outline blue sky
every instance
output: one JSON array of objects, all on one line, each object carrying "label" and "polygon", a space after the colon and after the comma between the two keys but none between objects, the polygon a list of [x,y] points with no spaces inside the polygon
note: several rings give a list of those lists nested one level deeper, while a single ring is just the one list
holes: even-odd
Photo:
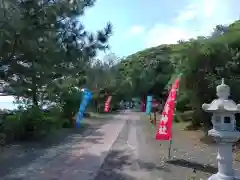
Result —
[{"label": "blue sky", "polygon": [[221,24],[227,24],[239,18],[240,10],[239,8],[240,2],[239,0],[123,0],[119,1],[115,0],[97,0],[95,6],[86,10],[85,15],[79,19],[84,23],[87,30],[94,31],[103,28],[107,22],[112,22],[114,33],[109,42],[111,47],[111,52],[116,53],[117,56],[126,56],[146,48],[168,43],[175,43],[179,40],[185,40],[197,36],[210,34],[214,26]]}]

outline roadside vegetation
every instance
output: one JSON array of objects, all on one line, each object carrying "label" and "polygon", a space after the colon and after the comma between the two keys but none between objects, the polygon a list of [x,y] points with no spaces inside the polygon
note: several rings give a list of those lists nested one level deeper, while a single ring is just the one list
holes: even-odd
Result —
[{"label": "roadside vegetation", "polygon": [[16,102],[19,106],[18,110],[9,112],[1,111],[0,136],[1,142],[23,139],[37,139],[61,128],[74,128],[74,117],[78,110],[81,99],[80,89],[85,87],[93,92],[93,98],[88,107],[87,111],[99,113],[103,113],[104,105],[107,95],[113,95],[111,105],[112,111],[117,111],[120,100],[130,100],[134,97],[143,98],[150,94],[165,102],[170,85],[177,76],[182,73],[177,103],[177,121],[187,121],[191,122],[189,129],[196,129],[201,128],[206,132],[211,126],[209,115],[202,111],[201,106],[204,102],[209,102],[215,98],[215,88],[222,78],[225,78],[225,82],[231,87],[232,97],[236,102],[240,102],[240,96],[238,92],[240,88],[240,21],[236,21],[227,26],[223,25],[216,26],[213,33],[206,37],[199,37],[185,41],[180,41],[176,44],[162,45],[141,51],[124,58],[117,57],[112,53],[107,55],[102,59],[96,58],[99,52],[108,50],[108,41],[112,34],[112,24],[103,25],[103,29],[96,32],[89,32],[80,19],[84,14],[85,10],[94,6],[95,0],[49,1],[17,1],[5,0],[0,6],[0,81],[2,94],[16,96]]}]

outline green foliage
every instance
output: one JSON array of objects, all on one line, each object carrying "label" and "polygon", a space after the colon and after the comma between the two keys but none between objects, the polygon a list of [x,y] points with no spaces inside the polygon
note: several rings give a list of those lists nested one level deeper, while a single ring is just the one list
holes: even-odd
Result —
[{"label": "green foliage", "polygon": [[194,111],[192,119],[194,125],[200,125],[204,118],[204,124],[208,130],[210,124],[209,117],[202,111],[201,106],[203,103],[208,102],[216,98],[216,85],[220,83],[221,78],[223,77],[228,85],[230,85],[232,93],[232,97],[235,101],[239,101],[240,99],[239,93],[236,92],[240,89],[239,82],[238,83],[240,74],[238,70],[240,58],[239,54],[240,42],[240,35],[238,31],[235,31],[235,28],[240,25],[238,20],[226,28],[227,30],[219,35],[214,34],[214,36],[208,38],[192,40],[185,42],[180,43],[177,45],[173,46],[173,54],[171,60],[175,65],[177,71],[183,73],[181,83],[180,91],[185,93],[180,95],[180,99],[187,95],[188,96],[189,104]]},{"label": "green foliage", "polygon": [[78,0],[68,1],[57,1],[53,3],[52,1],[42,1],[29,0],[17,2],[9,1],[8,6],[2,7],[5,13],[0,17],[3,21],[0,22],[0,66],[5,67],[6,71],[1,80],[7,83],[3,91],[22,97],[30,98],[35,106],[39,106],[39,103],[44,100],[59,101],[59,95],[67,79],[69,86],[74,85],[82,85],[84,82],[85,70],[90,64],[92,59],[96,54],[98,50],[104,50],[108,48],[107,41],[111,33],[111,25],[109,24],[103,29],[94,34],[86,31],[85,27],[75,18],[82,15],[87,7],[91,7],[95,1],[93,0],[86,0],[79,2]]},{"label": "green foliage", "polygon": [[94,108],[97,112],[103,112],[104,110],[104,106],[107,96],[109,95],[113,96],[113,97],[111,101],[111,106],[117,102],[115,101],[119,101],[121,100],[119,94],[118,95],[119,90],[119,86],[117,77],[118,73],[118,69],[117,67],[119,62],[119,58],[118,58],[113,54],[109,54],[109,55],[104,56],[103,61],[99,60],[95,60],[87,72],[87,81],[86,86],[90,89],[92,90],[93,94],[92,100],[90,104],[90,106]]},{"label": "green foliage", "polygon": [[[236,102],[240,102],[239,88],[240,90],[240,50],[240,21],[236,21],[228,26],[217,26],[211,37],[200,37],[186,41],[182,41],[177,44],[169,45],[162,45],[133,54],[118,64],[119,72],[118,76],[119,80],[118,84],[122,94],[126,97],[137,96],[142,96],[148,94],[159,96],[166,100],[166,93],[169,86],[175,79],[175,75],[182,73],[180,84],[180,91],[178,95],[177,105],[177,109],[179,116],[186,118],[192,121],[192,126],[199,126],[203,123],[206,130],[211,126],[209,115],[203,112],[201,107],[203,103],[209,102],[215,98],[216,98],[216,87],[220,82],[221,78],[225,78],[225,82],[231,87],[232,97]],[[187,116],[183,115],[185,111],[191,111]]]},{"label": "green foliage", "polygon": [[183,91],[180,90],[177,96],[178,96],[176,105],[176,109],[181,112],[183,112],[191,109],[190,102],[190,100],[188,94]]},{"label": "green foliage", "polygon": [[7,138],[6,137],[6,141],[12,141],[13,139],[17,139],[19,136],[23,134],[24,128],[23,130],[24,125],[22,124],[21,123],[21,122],[18,115],[9,115],[5,118],[7,119],[2,119],[1,127],[2,127],[0,132],[5,134]]},{"label": "green foliage", "polygon": [[[215,88],[219,81],[223,77],[232,90],[232,97],[236,102],[240,101],[240,96],[238,92],[240,88],[240,20],[226,26],[218,25],[212,35],[208,37],[200,37],[186,41],[182,41],[177,44],[160,46],[147,49],[121,59],[112,54],[107,55],[103,60],[95,59],[97,52],[108,48],[108,40],[112,32],[112,27],[109,23],[104,29],[93,33],[88,32],[79,20],[84,13],[85,9],[94,5],[95,0],[71,1],[48,1],[28,0],[26,1],[8,1],[0,7],[0,83],[4,92],[18,97],[16,103],[21,105],[20,110],[13,115],[9,115],[1,123],[0,132],[4,132],[10,139],[36,137],[41,137],[55,129],[63,127],[72,127],[74,116],[78,110],[82,94],[73,87],[86,87],[93,92],[93,98],[90,104],[98,113],[103,111],[106,98],[109,95],[113,96],[111,104],[112,109],[117,110],[120,100],[129,100],[133,97],[143,97],[150,94],[159,99],[166,99],[168,89],[177,76],[181,73],[180,90],[176,107],[181,120],[190,119],[194,126],[199,126],[203,123],[207,129],[210,125],[209,117],[201,110],[201,105],[215,98]],[[40,109],[46,104],[54,104],[54,107],[44,111]]]},{"label": "green foliage", "polygon": [[52,108],[47,111],[42,111],[39,107],[33,106],[24,110],[20,110],[14,114],[12,115],[7,115],[5,119],[2,119],[1,128],[0,133],[4,133],[7,137],[7,141],[17,140],[21,140],[38,139],[44,137],[48,134],[51,133],[60,128],[65,127],[67,122],[62,118],[61,117],[61,109],[60,109],[56,107]]},{"label": "green foliage", "polygon": [[[20,110],[13,115],[9,115],[1,122],[1,132],[7,134],[8,139],[23,139],[43,137],[48,133],[56,129],[63,127],[72,127],[73,123],[72,118],[78,110],[81,98],[81,93],[75,91],[73,87],[81,87],[87,84],[87,73],[86,69],[92,68],[92,62],[98,51],[106,50],[108,47],[108,40],[112,33],[112,27],[109,22],[105,28],[94,33],[88,32],[84,26],[80,21],[81,17],[84,13],[85,9],[93,6],[96,0],[91,0],[53,1],[30,0],[20,1],[12,1],[3,1],[0,6],[0,79],[1,89],[5,93],[17,97],[16,102],[19,106]],[[41,109],[48,104],[48,110],[44,111]],[[49,108],[49,105],[54,106],[54,108]]]},{"label": "green foliage", "polygon": [[161,97],[161,94],[172,75],[173,71],[173,67],[169,59],[169,47],[163,46],[159,48],[152,48],[139,52],[128,57],[124,60],[120,62],[118,66],[119,72],[118,78],[122,80],[117,84],[120,90],[127,98],[135,96],[146,96],[147,94],[151,94],[157,97]]},{"label": "green foliage", "polygon": [[20,113],[19,121],[20,119],[21,123],[22,127],[23,125],[23,134],[19,137],[25,139],[33,137],[34,138],[41,136],[44,136],[49,130],[51,121],[47,121],[45,117],[44,116],[44,112],[43,112],[37,107],[33,107],[28,109],[27,110]]},{"label": "green foliage", "polygon": [[62,92],[60,98],[61,96],[60,104],[62,111],[63,117],[70,119],[77,113],[81,100],[82,96],[82,92],[81,92],[75,88],[68,88],[66,91]]}]

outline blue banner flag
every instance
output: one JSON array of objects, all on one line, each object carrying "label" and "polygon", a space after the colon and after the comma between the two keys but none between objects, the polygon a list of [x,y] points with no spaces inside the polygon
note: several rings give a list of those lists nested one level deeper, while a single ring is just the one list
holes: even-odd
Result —
[{"label": "blue banner flag", "polygon": [[149,114],[151,113],[152,107],[152,96],[147,96],[146,110],[146,113]]},{"label": "blue banner flag", "polygon": [[82,100],[80,105],[78,114],[76,120],[76,127],[78,128],[80,127],[80,123],[84,116],[84,112],[86,108],[92,97],[92,93],[88,90],[86,89],[84,89],[82,93],[83,93],[83,95]]}]

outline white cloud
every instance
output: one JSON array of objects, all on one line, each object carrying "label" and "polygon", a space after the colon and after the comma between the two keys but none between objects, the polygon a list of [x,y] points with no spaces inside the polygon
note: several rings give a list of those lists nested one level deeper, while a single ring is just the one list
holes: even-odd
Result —
[{"label": "white cloud", "polygon": [[191,35],[186,32],[185,30],[178,27],[170,26],[161,24],[157,24],[151,29],[150,30],[147,34],[146,42],[146,46],[149,47],[156,46],[162,44],[173,44],[180,40],[186,40],[192,37],[191,36]]},{"label": "white cloud", "polygon": [[140,35],[144,33],[144,27],[143,27],[139,25],[134,25],[136,26],[133,26],[129,29],[128,34],[128,35],[132,36],[135,35],[133,36],[137,35]]},{"label": "white cloud", "polygon": [[208,35],[212,32],[216,25],[221,24],[228,24],[232,22],[238,18],[238,14],[232,13],[233,3],[234,0],[198,0],[190,4],[183,9],[179,11],[177,17],[173,18],[173,22],[169,25],[163,24],[156,24],[151,28],[148,31],[145,36],[146,38],[145,40],[147,48],[148,47],[156,46],[162,44],[173,44],[180,40],[185,40],[199,36],[204,36]]},{"label": "white cloud", "polygon": [[193,7],[195,6],[191,4],[187,6],[184,10],[180,11],[177,17],[176,18],[176,22],[179,23],[183,23],[189,20],[190,20],[194,19],[197,15],[197,12],[193,9],[196,9]]}]

